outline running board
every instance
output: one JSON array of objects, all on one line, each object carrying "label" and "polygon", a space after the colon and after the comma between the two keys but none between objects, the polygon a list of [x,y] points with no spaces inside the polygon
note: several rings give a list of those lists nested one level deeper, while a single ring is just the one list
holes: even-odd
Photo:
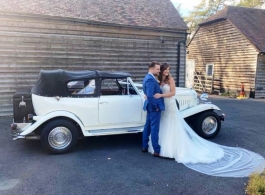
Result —
[{"label": "running board", "polygon": [[91,130],[87,131],[90,135],[91,136],[102,135],[123,134],[134,133],[138,133],[143,131],[144,126],[139,126],[141,127],[135,127],[121,128],[105,129]]}]

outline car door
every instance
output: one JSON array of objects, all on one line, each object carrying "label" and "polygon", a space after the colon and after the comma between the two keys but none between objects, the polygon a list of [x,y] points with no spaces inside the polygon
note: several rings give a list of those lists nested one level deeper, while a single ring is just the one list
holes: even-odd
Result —
[{"label": "car door", "polygon": [[[51,109],[64,110],[66,110],[76,115],[82,122],[85,127],[88,128],[99,125],[98,124],[98,90],[99,84],[95,85],[100,81],[96,79],[85,79],[87,78],[80,80],[74,80],[67,83],[67,87],[69,91],[69,97],[61,98],[60,97],[60,101],[56,100],[56,104],[55,102],[51,107]],[[48,107],[44,105],[42,108],[43,111],[48,109]]]},{"label": "car door", "polygon": [[142,100],[141,96],[136,93],[132,87],[129,91],[129,82],[128,86],[121,88],[117,82],[117,80],[110,79],[106,79],[102,85],[101,90],[101,95],[99,99],[99,124],[131,124],[140,123],[142,118]]}]

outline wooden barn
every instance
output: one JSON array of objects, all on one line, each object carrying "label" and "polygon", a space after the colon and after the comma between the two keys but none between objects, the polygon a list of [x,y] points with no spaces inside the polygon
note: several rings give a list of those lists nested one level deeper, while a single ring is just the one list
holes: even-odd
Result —
[{"label": "wooden barn", "polygon": [[141,82],[147,71],[147,64],[151,61],[168,62],[171,66],[172,74],[176,79],[177,85],[184,87],[186,51],[185,45],[188,28],[170,0],[79,0],[75,1],[69,0],[19,0],[15,1],[5,0],[0,0],[0,95],[0,116],[12,115],[12,96],[20,88],[33,85],[41,69],[57,69],[80,70],[86,69],[130,72],[133,76],[134,81]]},{"label": "wooden barn", "polygon": [[200,24],[197,31],[188,45],[187,56],[187,72],[190,72],[190,85],[193,85],[198,91],[202,91],[202,87],[208,89],[208,92],[217,92],[235,94],[238,96],[243,83],[246,96],[254,97],[258,98],[265,97],[265,10],[230,6],[228,6],[223,9]]}]

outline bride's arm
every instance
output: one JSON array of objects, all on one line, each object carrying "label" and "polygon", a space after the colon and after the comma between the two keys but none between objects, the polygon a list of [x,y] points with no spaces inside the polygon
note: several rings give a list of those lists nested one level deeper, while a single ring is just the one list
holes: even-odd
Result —
[{"label": "bride's arm", "polygon": [[169,81],[170,91],[169,93],[161,94],[157,93],[157,95],[156,93],[154,97],[156,98],[167,97],[171,97],[175,95],[175,82],[173,78],[174,77],[170,77]]}]

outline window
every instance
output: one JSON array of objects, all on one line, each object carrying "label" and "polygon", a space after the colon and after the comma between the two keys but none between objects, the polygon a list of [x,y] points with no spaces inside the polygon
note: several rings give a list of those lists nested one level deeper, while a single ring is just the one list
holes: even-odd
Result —
[{"label": "window", "polygon": [[129,81],[126,80],[128,79],[104,79],[103,81],[102,79],[101,89],[100,91],[101,95],[137,95],[137,93]]},{"label": "window", "polygon": [[70,94],[74,95],[77,94],[75,95],[79,95],[94,94],[95,92],[95,79],[90,79],[92,80],[84,80],[72,81],[67,83],[67,87],[70,93]]},{"label": "window", "polygon": [[118,85],[116,79],[105,79],[103,80],[102,80],[100,93],[102,94],[100,95],[120,95],[121,93],[120,87]]},{"label": "window", "polygon": [[116,79],[104,79],[103,81],[102,79],[101,89],[105,89],[118,90],[119,88],[116,82]]},{"label": "window", "polygon": [[[119,83],[122,88],[123,93],[121,94],[126,95],[137,95],[137,92],[136,91],[130,82],[126,79],[122,80],[119,80]],[[129,88],[129,92],[128,90]]]},{"label": "window", "polygon": [[213,76],[214,72],[214,65],[212,64],[207,64],[206,67],[206,76]]}]

